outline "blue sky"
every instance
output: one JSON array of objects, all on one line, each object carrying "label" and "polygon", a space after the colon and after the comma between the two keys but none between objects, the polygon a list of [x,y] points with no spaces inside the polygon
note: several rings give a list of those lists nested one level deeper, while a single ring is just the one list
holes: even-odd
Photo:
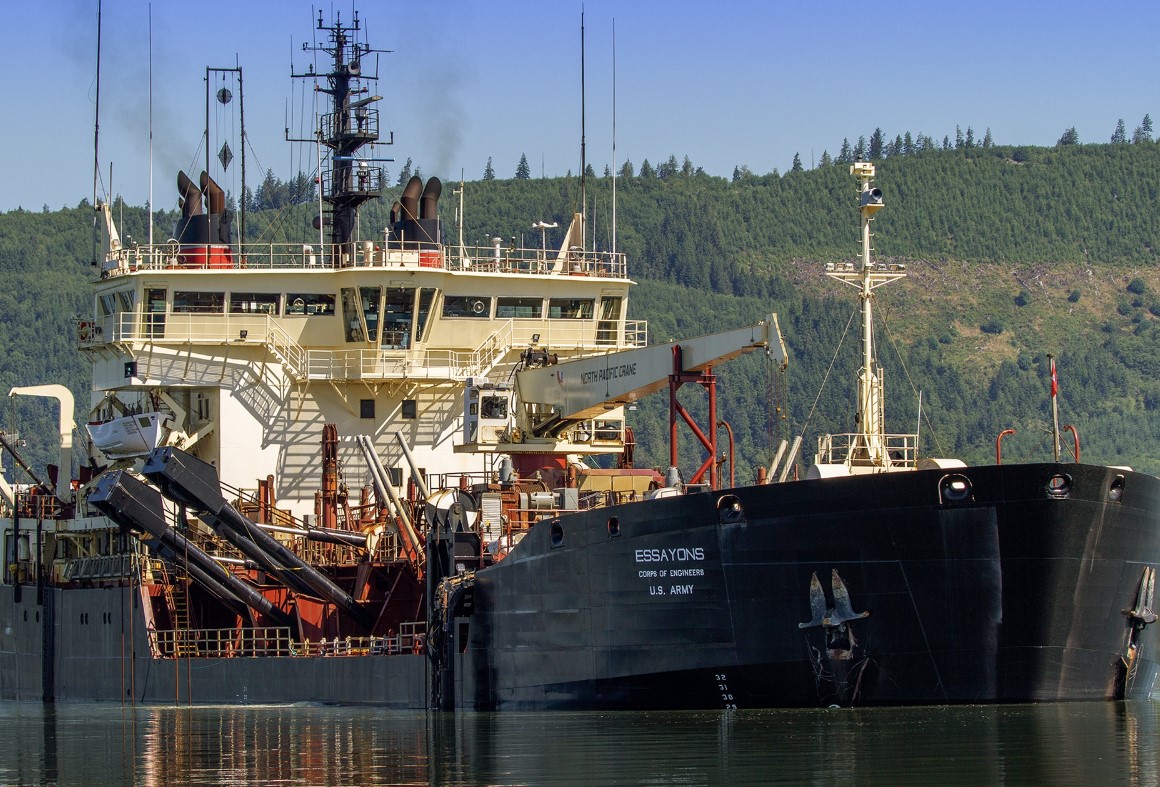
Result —
[{"label": "blue sky", "polygon": [[[1160,27],[1160,2],[903,2],[899,3],[670,0],[666,3],[586,0],[587,157],[599,173],[612,159],[612,32],[615,19],[617,161],[658,163],[673,154],[726,178],[741,163],[758,173],[788,170],[796,151],[806,165],[879,126],[890,137],[908,130],[941,138],[971,125],[980,139],[988,127],[999,144],[1051,145],[1072,125],[1083,142],[1106,142],[1120,117],[1131,132],[1147,112],[1160,122],[1154,35]],[[408,156],[428,175],[478,180],[490,155],[499,177],[511,177],[523,153],[535,174],[559,175],[578,170],[580,130],[580,3],[548,1],[378,0],[357,5],[373,46],[394,51],[379,60],[382,125],[394,132],[395,145],[378,149],[393,180]],[[205,66],[244,68],[249,181],[253,187],[266,167],[283,177],[313,167],[313,150],[283,142],[288,106],[309,108],[309,99],[289,78],[290,64],[306,67],[300,44],[312,35],[318,8],[351,18],[351,2],[314,4],[279,0],[153,0],[104,0],[100,138],[101,198],[110,187],[132,204],[145,204],[149,193],[149,19],[152,15],[153,195],[158,209],[176,205],[175,172],[182,167],[200,171]],[[72,206],[92,195],[96,0],[7,3],[0,40],[10,117],[0,124],[6,175],[0,190],[0,209]],[[210,123],[228,138],[233,121],[216,116]]]}]

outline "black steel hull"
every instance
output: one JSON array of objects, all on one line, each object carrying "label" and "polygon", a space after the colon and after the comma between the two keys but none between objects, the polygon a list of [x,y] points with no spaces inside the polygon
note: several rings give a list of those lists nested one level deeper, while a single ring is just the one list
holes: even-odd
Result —
[{"label": "black steel hull", "polygon": [[[1127,613],[1137,602],[1145,569],[1160,565],[1160,480],[1132,472],[1094,466],[1042,464],[927,471],[759,486],[627,505],[560,518],[558,528],[540,524],[504,561],[475,575],[473,615],[466,619],[466,653],[454,663],[458,705],[477,708],[686,708],[1056,701],[1148,696],[1157,678],[1157,626],[1135,625]],[[940,483],[951,473],[968,479],[969,497],[958,502],[941,499]],[[1071,480],[1065,497],[1051,497],[1046,484],[1059,474]],[[844,624],[835,612],[842,586],[850,595]],[[821,587],[823,614],[811,599],[811,577]],[[733,497],[742,511],[719,511]]]},{"label": "black steel hull", "polygon": [[0,586],[0,700],[115,701],[164,704],[287,704],[291,703],[362,704],[411,709],[426,707],[429,694],[427,657],[410,654],[312,657],[298,656],[176,659],[152,657],[140,605],[129,588],[45,589],[39,599],[35,587]]},{"label": "black steel hull", "polygon": [[[1062,701],[1151,696],[1160,670],[1158,628],[1138,614],[1148,570],[1160,565],[1160,479],[1131,472],[1094,466],[1039,464],[919,472],[750,487],[599,509],[541,523],[500,563],[475,573],[470,602],[444,631],[445,666],[432,672],[427,656],[393,656],[152,659],[141,611],[130,589],[0,588],[0,699],[111,700],[164,703],[344,703],[423,709],[433,700],[444,709],[642,709]],[[949,474],[967,479],[969,496],[947,501],[940,490]],[[1052,497],[1047,481],[1063,474],[1071,481],[1066,496]]]}]

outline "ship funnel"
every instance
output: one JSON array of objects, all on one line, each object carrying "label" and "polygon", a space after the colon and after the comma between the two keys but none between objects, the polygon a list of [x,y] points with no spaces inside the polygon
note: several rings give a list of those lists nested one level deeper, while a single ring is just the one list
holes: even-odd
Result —
[{"label": "ship funnel", "polygon": [[420,196],[423,190],[423,184],[421,178],[417,176],[412,176],[405,187],[400,200],[402,211],[401,220],[415,220],[419,218],[419,202]]},{"label": "ship funnel", "polygon": [[203,170],[200,177],[201,190],[206,196],[207,207],[209,215],[219,215],[223,213],[225,209],[225,194],[223,189]]},{"label": "ship funnel", "polygon": [[[177,184],[182,197],[182,215],[175,228],[174,235],[181,247],[176,262],[179,267],[218,268],[232,268],[232,253],[229,248],[231,215],[225,208],[225,192],[204,170],[200,176],[200,188],[183,171],[178,174]],[[206,213],[202,211],[203,193]]]},{"label": "ship funnel", "polygon": [[396,200],[392,203],[389,214],[389,224],[392,226],[402,219],[401,211],[402,209],[400,202]]},{"label": "ship funnel", "polygon": [[178,172],[177,185],[182,201],[182,216],[187,219],[193,216],[202,215],[202,208],[201,189],[182,171]]},{"label": "ship funnel", "polygon": [[428,181],[423,191],[420,203],[420,218],[425,219],[434,219],[438,217],[438,201],[441,194],[442,186],[441,181],[436,177],[431,177]]}]

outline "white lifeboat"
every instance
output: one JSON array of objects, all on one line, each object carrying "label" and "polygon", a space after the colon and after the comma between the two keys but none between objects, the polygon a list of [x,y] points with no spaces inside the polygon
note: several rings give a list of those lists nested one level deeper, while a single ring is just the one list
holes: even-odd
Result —
[{"label": "white lifeboat", "polygon": [[114,459],[146,455],[160,444],[165,426],[173,418],[169,413],[149,412],[124,417],[102,423],[85,425],[93,443],[107,458]]}]

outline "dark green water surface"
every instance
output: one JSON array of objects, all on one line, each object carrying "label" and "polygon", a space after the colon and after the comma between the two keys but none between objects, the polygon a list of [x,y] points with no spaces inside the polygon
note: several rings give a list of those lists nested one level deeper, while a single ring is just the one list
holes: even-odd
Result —
[{"label": "dark green water surface", "polygon": [[773,784],[1066,785],[1160,784],[1160,702],[842,710],[645,713],[580,713],[442,714],[331,707],[123,707],[119,705],[0,703],[0,784],[9,785],[392,785],[396,784],[487,785],[728,785]]}]

